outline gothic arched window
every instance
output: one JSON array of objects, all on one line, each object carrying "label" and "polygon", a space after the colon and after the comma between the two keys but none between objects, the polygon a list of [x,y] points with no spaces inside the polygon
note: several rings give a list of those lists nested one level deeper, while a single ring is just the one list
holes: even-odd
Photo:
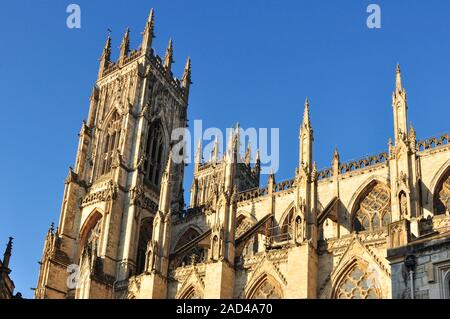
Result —
[{"label": "gothic arched window", "polygon": [[375,273],[372,271],[368,271],[367,267],[360,264],[356,264],[349,269],[338,285],[335,291],[335,298],[340,299],[380,299],[382,298],[378,283],[375,277]]},{"label": "gothic arched window", "polygon": [[369,187],[365,194],[359,202],[356,209],[353,220],[353,230],[356,231],[375,230],[387,226],[390,222],[391,217],[390,212],[391,206],[389,189],[380,183],[375,183]]},{"label": "gothic arched window", "polygon": [[194,239],[200,235],[200,233],[196,230],[193,228],[189,228],[189,229],[185,231],[183,235],[179,238],[174,248],[174,251],[176,251],[180,248],[186,244],[190,242]]},{"label": "gothic arched window", "polygon": [[79,249],[80,247],[80,252],[87,252],[91,253],[95,250],[97,250],[99,245],[100,241],[102,226],[102,214],[96,210],[91,213],[84,223],[80,231],[79,240],[80,244]]},{"label": "gothic arched window", "polygon": [[249,296],[249,299],[283,299],[283,294],[282,289],[278,283],[270,276],[266,275],[268,276],[264,276],[262,280],[260,280],[252,290]]},{"label": "gothic arched window", "polygon": [[242,252],[242,257],[251,257],[256,253],[258,252],[258,234],[255,234],[247,241]]},{"label": "gothic arched window", "polygon": [[121,120],[120,116],[115,112],[109,121],[107,126],[104,132],[103,138],[103,142],[101,150],[101,156],[100,158],[101,162],[100,171],[100,175],[110,172],[112,163],[113,157],[118,147],[120,138]]},{"label": "gothic arched window", "polygon": [[450,169],[444,176],[441,180],[441,181],[438,185],[434,200],[435,204],[435,209],[434,214],[436,215],[440,215],[445,214],[450,212]]},{"label": "gothic arched window", "polygon": [[145,164],[144,166],[146,174],[146,180],[158,188],[160,183],[161,172],[163,169],[164,145],[163,130],[161,124],[158,122],[151,125],[149,130],[147,139],[145,152],[146,152]]},{"label": "gothic arched window", "polygon": [[246,216],[240,215],[242,216],[239,216],[236,222],[235,238],[238,238],[250,229],[253,225],[252,221],[245,217]]},{"label": "gothic arched window", "polygon": [[291,210],[288,214],[283,221],[282,226],[280,232],[280,241],[284,241],[289,240],[292,238],[293,228],[293,218],[294,212],[292,208]]},{"label": "gothic arched window", "polygon": [[202,299],[202,297],[198,290],[191,286],[180,296],[180,299]]},{"label": "gothic arched window", "polygon": [[142,220],[139,233],[139,237],[137,254],[136,263],[136,274],[140,274],[145,271],[145,262],[146,258],[147,246],[152,237],[153,225],[153,218],[146,218]]}]

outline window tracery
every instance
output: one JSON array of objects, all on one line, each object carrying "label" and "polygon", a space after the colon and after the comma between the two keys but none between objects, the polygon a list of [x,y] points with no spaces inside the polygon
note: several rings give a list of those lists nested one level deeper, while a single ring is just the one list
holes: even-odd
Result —
[{"label": "window tracery", "polygon": [[438,190],[435,196],[435,203],[436,201],[435,210],[435,215],[440,215],[445,214],[450,212],[450,170],[444,178],[442,184],[438,189]]},{"label": "window tracery", "polygon": [[383,185],[377,182],[368,192],[360,202],[354,216],[353,223],[355,231],[374,230],[387,226],[391,220],[391,212],[390,214],[391,204],[389,190]]},{"label": "window tracery", "polygon": [[202,297],[200,293],[194,287],[190,287],[186,292],[181,298],[182,299],[202,299]]},{"label": "window tracery", "polygon": [[145,149],[146,154],[144,167],[146,174],[146,180],[154,186],[159,187],[160,181],[161,172],[163,168],[164,146],[163,129],[160,123],[158,122],[150,126]]},{"label": "window tracery", "polygon": [[100,176],[110,172],[112,165],[114,155],[119,145],[121,125],[121,119],[118,113],[115,112],[109,121],[104,133],[101,159]]},{"label": "window tracery", "polygon": [[236,230],[235,233],[235,237],[237,238],[244,234],[246,231],[250,229],[252,225],[253,225],[251,221],[248,220],[248,218],[242,217],[237,222]]},{"label": "window tracery", "polygon": [[145,265],[147,249],[147,246],[152,237],[153,225],[153,218],[146,218],[142,220],[140,228],[138,244],[136,263],[136,274],[140,274],[145,271]]},{"label": "window tracery", "polygon": [[368,272],[366,268],[359,264],[357,264],[351,268],[345,276],[339,285],[336,292],[336,298],[341,299],[381,299],[380,291],[378,288],[378,284],[373,276],[373,272]]},{"label": "window tracery", "polygon": [[270,277],[266,277],[256,288],[253,293],[249,299],[281,299],[283,298],[283,294],[281,288],[280,288],[278,283],[274,282]]},{"label": "window tracery", "polygon": [[281,241],[286,241],[291,239],[292,238],[293,228],[293,221],[294,211],[292,208],[291,210],[285,218],[281,227],[279,239]]}]

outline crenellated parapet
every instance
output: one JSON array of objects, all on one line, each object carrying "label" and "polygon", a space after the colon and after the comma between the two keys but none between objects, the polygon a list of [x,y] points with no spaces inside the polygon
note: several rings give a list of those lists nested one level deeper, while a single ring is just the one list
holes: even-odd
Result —
[{"label": "crenellated parapet", "polygon": [[436,137],[433,137],[422,140],[417,142],[417,149],[420,153],[421,152],[433,149],[441,146],[448,145],[450,141],[450,137],[449,132],[447,132],[443,134]]}]

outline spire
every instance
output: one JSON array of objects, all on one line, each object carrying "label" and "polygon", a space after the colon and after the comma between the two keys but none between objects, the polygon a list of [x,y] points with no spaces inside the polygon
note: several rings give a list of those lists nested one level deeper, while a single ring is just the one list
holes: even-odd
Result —
[{"label": "spire", "polygon": [[120,63],[123,63],[123,61],[128,54],[129,50],[129,46],[130,42],[129,37],[129,28],[126,29],[126,30],[120,46],[120,55],[119,59]]},{"label": "spire", "polygon": [[7,246],[4,253],[3,263],[3,267],[7,269],[8,269],[9,265],[10,258],[12,253],[12,244],[13,238],[11,237],[9,237],[9,242],[8,240]]},{"label": "spire", "polygon": [[191,62],[190,57],[188,57],[186,63],[183,74],[182,79],[182,85],[186,90],[190,90],[189,89],[190,84],[192,84],[191,79]]},{"label": "spire", "polygon": [[335,148],[333,156],[333,160],[337,160],[339,163],[339,153],[337,148]]},{"label": "spire", "polygon": [[111,39],[110,35],[108,35],[102,54],[101,59],[106,59],[104,60],[110,62],[111,50]]},{"label": "spire", "polygon": [[216,164],[218,160],[219,150],[219,146],[217,136],[216,136],[213,150],[211,155],[211,159],[212,163]]},{"label": "spire", "polygon": [[407,122],[407,98],[406,91],[403,86],[402,83],[400,66],[401,65],[397,64],[396,71],[396,87],[392,97],[392,102],[394,117],[394,124],[395,146],[401,140],[405,141],[407,137],[407,129],[408,131]]},{"label": "spire", "polygon": [[170,197],[171,189],[171,179],[173,163],[172,154],[172,150],[170,150],[168,157],[167,163],[163,174],[161,180],[161,188],[160,193],[159,210],[164,213],[168,213],[170,208],[171,196]]},{"label": "spire", "polygon": [[169,71],[171,71],[171,67],[174,62],[173,57],[173,42],[171,38],[170,37],[169,41],[165,56],[164,63],[164,67]]},{"label": "spire", "polygon": [[54,222],[51,222],[51,224],[48,231],[49,234],[53,234],[54,232]]},{"label": "spire", "polygon": [[226,157],[227,161],[234,161],[234,152],[236,148],[236,138],[235,134],[236,130],[234,129],[230,129],[229,139],[228,142],[227,146]]},{"label": "spire", "polygon": [[335,175],[339,174],[340,157],[337,148],[335,148],[333,156],[332,165],[333,175]]},{"label": "spire", "polygon": [[316,180],[317,178],[318,173],[317,168],[317,164],[314,160],[313,167],[311,178],[312,180]]},{"label": "spire", "polygon": [[234,140],[235,145],[234,145],[237,157],[237,159],[241,160],[241,153],[240,155],[241,148],[240,131],[240,123],[238,122],[237,121],[236,126]]},{"label": "spire", "polygon": [[272,168],[270,169],[270,173],[268,177],[268,190],[269,194],[272,194],[274,192],[276,184],[275,177],[275,175]]},{"label": "spire", "polygon": [[256,152],[255,161],[255,165],[254,165],[252,170],[256,177],[257,177],[257,182],[259,186],[259,182],[261,169],[260,155],[259,148]]},{"label": "spire", "polygon": [[154,12],[153,7],[150,11],[150,13],[145,26],[143,34],[142,47],[143,52],[146,53],[150,51],[152,45],[152,41],[155,36],[154,35]]},{"label": "spire", "polygon": [[412,124],[412,122],[410,122],[410,126],[409,131],[410,136],[413,136],[414,138],[416,137],[416,133],[414,128]]},{"label": "spire", "polygon": [[310,173],[312,168],[312,153],[313,135],[313,131],[311,125],[309,110],[309,100],[310,99],[306,98],[304,108],[303,122],[300,128],[299,141],[299,148],[300,152],[299,157],[299,167],[304,169],[303,171]]},{"label": "spire", "polygon": [[401,74],[401,69],[399,64],[397,62],[396,71],[396,90],[398,91],[403,89],[402,85]]},{"label": "spire", "polygon": [[309,100],[307,96],[305,102],[304,106],[304,110],[303,121],[302,126],[309,129],[311,126],[309,110]]},{"label": "spire", "polygon": [[111,54],[111,38],[109,34],[108,36],[105,45],[103,49],[102,54],[100,58],[100,65],[98,74],[98,78],[101,78],[103,74],[104,71],[107,67],[110,62]]},{"label": "spire", "polygon": [[245,155],[245,162],[247,166],[249,166],[251,161],[251,146],[250,141],[247,145],[247,147]]},{"label": "spire", "polygon": [[411,149],[415,149],[416,143],[416,132],[412,124],[412,122],[410,122],[409,134],[408,135],[410,145]]},{"label": "spire", "polygon": [[202,162],[202,146],[201,139],[199,139],[197,149],[195,155],[195,161],[194,163],[195,171],[198,171],[198,169]]}]

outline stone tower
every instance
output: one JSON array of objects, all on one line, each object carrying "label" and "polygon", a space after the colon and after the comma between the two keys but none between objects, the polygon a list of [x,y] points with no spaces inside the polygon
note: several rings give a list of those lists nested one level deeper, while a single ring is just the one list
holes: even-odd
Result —
[{"label": "stone tower", "polygon": [[163,280],[167,268],[168,242],[170,231],[170,211],[183,209],[184,204],[182,187],[184,164],[174,163],[169,159],[172,146],[178,141],[171,141],[171,133],[174,129],[186,127],[189,89],[191,82],[191,66],[188,58],[181,80],[174,77],[171,69],[173,62],[173,43],[170,39],[164,59],[155,54],[152,45],[154,34],[154,14],[152,9],[144,28],[141,45],[138,49],[130,51],[130,32],[127,28],[121,42],[118,62],[111,61],[111,38],[108,37],[100,58],[98,77],[91,93],[88,119],[82,122],[75,166],[70,168],[66,179],[59,223],[56,230],[52,227],[47,232],[35,298],[112,298],[121,288],[121,284],[131,276],[153,269],[161,276],[151,280]]}]

